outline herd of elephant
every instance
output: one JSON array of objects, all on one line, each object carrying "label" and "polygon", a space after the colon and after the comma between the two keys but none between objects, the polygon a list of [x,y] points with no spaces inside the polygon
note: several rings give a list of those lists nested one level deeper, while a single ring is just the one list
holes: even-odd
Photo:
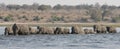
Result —
[{"label": "herd of elephant", "polygon": [[45,27],[41,26],[37,26],[37,29],[34,28],[29,26],[30,25],[24,24],[15,24],[17,23],[14,24],[10,26],[5,27],[5,30],[4,35],[23,35],[36,34],[91,34],[104,33],[116,33],[116,28],[112,26],[96,25],[93,25],[93,29],[87,29],[89,28],[82,29],[82,25],[80,28],[80,26],[78,27],[77,25],[73,26],[71,26],[70,30],[69,28],[55,27],[47,27],[43,26]]}]

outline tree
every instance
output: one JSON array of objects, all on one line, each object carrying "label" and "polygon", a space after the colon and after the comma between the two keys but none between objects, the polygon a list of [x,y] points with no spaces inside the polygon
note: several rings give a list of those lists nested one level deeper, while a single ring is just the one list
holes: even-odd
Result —
[{"label": "tree", "polygon": [[38,8],[38,10],[42,10],[42,11],[46,10],[51,9],[51,6],[49,5],[40,5]]},{"label": "tree", "polygon": [[12,9],[17,10],[21,8],[21,6],[19,5],[7,5],[7,8],[11,10]]},{"label": "tree", "polygon": [[58,4],[54,6],[53,9],[58,10],[64,8],[59,4]]},{"label": "tree", "polygon": [[26,4],[23,4],[21,7],[22,9],[29,10],[31,9],[31,6]]},{"label": "tree", "polygon": [[98,9],[100,9],[100,4],[98,3],[97,2],[94,6]]},{"label": "tree", "polygon": [[34,3],[31,5],[33,10],[38,10],[39,4],[38,3]]},{"label": "tree", "polygon": [[6,9],[6,5],[3,3],[0,4],[0,9]]},{"label": "tree", "polygon": [[99,10],[97,9],[90,9],[89,11],[92,19],[94,19],[96,21],[101,21],[102,17],[102,13],[100,9]]},{"label": "tree", "polygon": [[104,10],[102,14],[102,21],[106,15],[107,16],[108,16],[112,14],[110,11],[111,10]]},{"label": "tree", "polygon": [[105,4],[101,6],[102,10],[105,10],[109,8],[110,7],[106,4]]},{"label": "tree", "polygon": [[85,4],[83,5],[79,5],[75,6],[77,10],[78,9],[88,9],[92,7],[92,5],[89,5]]}]

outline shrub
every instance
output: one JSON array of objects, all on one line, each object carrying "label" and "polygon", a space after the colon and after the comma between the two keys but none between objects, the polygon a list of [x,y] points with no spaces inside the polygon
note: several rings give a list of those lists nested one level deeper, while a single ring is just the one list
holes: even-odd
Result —
[{"label": "shrub", "polygon": [[25,15],[21,17],[25,19],[25,20],[29,20],[28,19]]},{"label": "shrub", "polygon": [[87,18],[83,18],[81,19],[83,22],[87,22]]},{"label": "shrub", "polygon": [[0,19],[3,19],[2,15],[1,17],[0,15]]},{"label": "shrub", "polygon": [[36,16],[32,19],[35,21],[39,21],[40,19],[40,17],[38,16]]},{"label": "shrub", "polygon": [[52,21],[60,21],[62,19],[59,17],[55,16],[51,16]]},{"label": "shrub", "polygon": [[8,16],[4,18],[4,21],[12,21],[14,19],[12,17]]},{"label": "shrub", "polygon": [[112,18],[112,22],[120,22],[120,16],[118,17],[114,17]]}]

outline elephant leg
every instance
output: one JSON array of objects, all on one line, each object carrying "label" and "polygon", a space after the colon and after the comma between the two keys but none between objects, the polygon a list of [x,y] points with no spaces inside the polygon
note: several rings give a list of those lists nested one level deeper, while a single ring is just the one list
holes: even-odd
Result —
[{"label": "elephant leg", "polygon": [[37,34],[41,34],[41,31],[38,31]]},{"label": "elephant leg", "polygon": [[114,29],[114,33],[118,33],[115,31]]},{"label": "elephant leg", "polygon": [[102,33],[99,31],[97,31],[97,33]]},{"label": "elephant leg", "polygon": [[101,33],[105,33],[105,31],[101,31]]},{"label": "elephant leg", "polygon": [[6,32],[3,34],[8,35],[8,32]]},{"label": "elephant leg", "polygon": [[98,33],[99,33],[99,31],[95,31]]},{"label": "elephant leg", "polygon": [[27,32],[26,35],[29,35],[31,33]]},{"label": "elephant leg", "polygon": [[102,32],[105,33],[106,33],[106,31]]},{"label": "elephant leg", "polygon": [[14,35],[18,35],[18,31],[14,31]]}]

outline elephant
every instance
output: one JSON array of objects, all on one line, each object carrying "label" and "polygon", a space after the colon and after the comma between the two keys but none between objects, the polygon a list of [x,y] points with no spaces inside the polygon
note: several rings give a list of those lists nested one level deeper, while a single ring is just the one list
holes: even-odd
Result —
[{"label": "elephant", "polygon": [[45,31],[43,31],[48,33],[46,34],[54,34],[54,29],[51,27],[46,27]]},{"label": "elephant", "polygon": [[29,26],[26,24],[15,24],[17,23],[13,24],[12,28],[14,35],[26,35],[30,34],[29,30]]},{"label": "elephant", "polygon": [[37,26],[38,31],[37,34],[54,34],[54,31],[52,27],[43,27]]},{"label": "elephant", "polygon": [[82,28],[83,27],[73,26],[72,25],[71,32],[72,30],[71,34],[85,34],[85,33]]},{"label": "elephant", "polygon": [[104,27],[102,24],[101,29],[101,33],[107,33],[107,29],[105,25]]},{"label": "elephant", "polygon": [[30,27],[29,26],[29,30],[30,34],[37,34],[37,29]]},{"label": "elephant", "polygon": [[56,29],[54,31],[55,34],[63,34],[63,29],[59,27],[56,27]]},{"label": "elephant", "polygon": [[101,26],[99,25],[93,25],[94,32],[99,33],[101,32]]},{"label": "elephant", "polygon": [[64,28],[63,33],[64,34],[69,34],[70,32],[71,31],[67,28]]},{"label": "elephant", "polygon": [[37,34],[42,34],[42,31],[43,27],[39,26],[37,26],[37,31],[38,29]]},{"label": "elephant", "polygon": [[102,25],[93,25],[94,32],[99,33],[107,33],[107,31],[106,26]]},{"label": "elephant", "polygon": [[11,26],[7,26],[6,28],[5,26],[5,30],[4,35],[13,35],[13,31]]},{"label": "elephant", "polygon": [[84,29],[85,34],[89,34],[89,29]]},{"label": "elephant", "polygon": [[94,34],[95,32],[91,29],[84,29],[85,34]]},{"label": "elephant", "polygon": [[56,28],[54,32],[56,34],[69,34],[70,33],[69,29],[65,28],[57,27]]},{"label": "elephant", "polygon": [[116,28],[112,26],[108,26],[106,27],[108,32],[109,33],[117,33]]},{"label": "elephant", "polygon": [[89,29],[89,33],[91,34],[95,34],[95,32],[91,29]]}]

